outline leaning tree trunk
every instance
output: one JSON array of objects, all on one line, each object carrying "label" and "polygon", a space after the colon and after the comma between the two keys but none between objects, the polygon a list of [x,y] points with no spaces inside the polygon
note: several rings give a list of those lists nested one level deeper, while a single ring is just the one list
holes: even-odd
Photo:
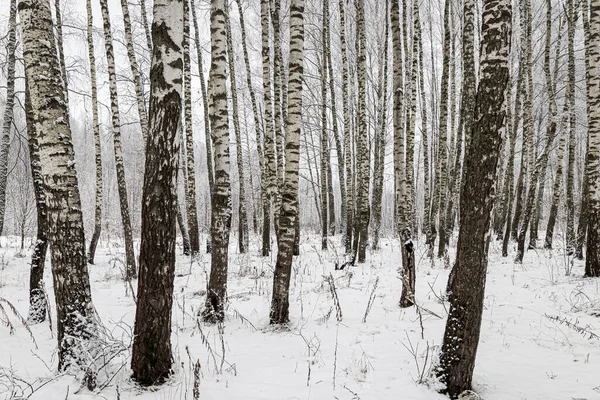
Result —
[{"label": "leaning tree trunk", "polygon": [[[196,195],[196,185],[195,162],[193,131],[192,112],[191,85],[190,34],[189,11],[189,0],[183,0],[184,6],[184,11],[183,30],[184,34],[183,51],[183,60],[184,64],[183,75],[184,82],[183,86],[184,94],[184,112],[186,163],[187,174],[185,184],[186,202],[185,200],[188,230],[191,254],[196,256],[200,250],[200,243],[198,221]],[[202,69],[202,65],[200,63],[197,68]]]},{"label": "leaning tree trunk", "polygon": [[95,253],[101,232],[102,215],[103,195],[103,182],[102,159],[100,131],[98,113],[97,79],[96,72],[94,43],[93,42],[93,22],[92,5],[91,0],[86,0],[87,20],[87,31],[88,53],[90,68],[91,91],[92,111],[92,121],[94,137],[95,165],[96,177],[94,231],[89,245],[88,258],[88,263],[94,264]]},{"label": "leaning tree trunk", "polygon": [[588,185],[586,189],[589,204],[588,211],[587,248],[585,271],[585,277],[600,277],[600,155],[600,29],[600,0],[591,0],[590,8],[591,12],[590,23],[590,37],[587,49],[589,56],[589,88],[587,92],[587,99],[590,112],[588,116],[589,142],[589,149],[586,159],[586,172],[588,176]]},{"label": "leaning tree trunk", "polygon": [[16,24],[17,4],[16,0],[11,0],[10,4],[8,38],[8,43],[6,48],[8,60],[7,65],[6,101],[3,119],[2,134],[0,141],[0,236],[3,232],[5,211],[6,211],[6,188],[8,173],[8,160],[10,144],[10,133],[13,121],[14,113],[13,114],[14,100],[16,48]]},{"label": "leaning tree trunk", "polygon": [[120,113],[118,96],[112,33],[108,4],[107,0],[100,0],[100,4],[102,12],[105,43],[105,51],[107,59],[109,79],[109,87],[111,103],[112,125],[115,163],[117,175],[117,184],[119,197],[119,201],[125,242],[126,270],[125,274],[127,279],[131,279],[137,277],[133,240],[129,210],[122,146],[121,138]]},{"label": "leaning tree trunk", "polygon": [[[449,189],[449,199],[446,207],[445,220],[445,227],[446,237],[449,238],[452,233],[456,213],[453,206],[458,202],[458,197],[462,183],[462,143],[461,138],[464,133],[470,132],[464,137],[469,138],[472,131],[476,89],[476,77],[474,57],[474,35],[475,19],[474,15],[475,7],[475,0],[465,0],[463,5],[464,17],[462,36],[463,74],[463,84],[461,96],[461,105],[457,135],[457,152],[453,171],[454,171]],[[465,147],[468,151],[468,143],[465,139]]]},{"label": "leaning tree trunk", "polygon": [[51,247],[51,261],[56,302],[59,371],[72,366],[87,367],[84,357],[94,351],[90,341],[96,336],[97,325],[91,294],[85,251],[85,242],[83,220],[66,99],[55,46],[51,12],[48,2],[37,0],[22,0],[18,5],[22,34],[22,42],[25,71],[31,103],[31,114],[36,126],[33,133],[38,142],[42,178],[48,218],[47,234]]},{"label": "leaning tree trunk", "polygon": [[229,16],[229,11],[227,8],[226,13],[227,43],[229,72],[232,101],[232,110],[235,136],[236,140],[236,150],[238,174],[239,186],[238,228],[238,244],[240,253],[246,253],[249,246],[248,227],[248,221],[246,207],[246,199],[245,178],[240,126],[238,108],[238,101],[236,77],[234,57],[234,52]]},{"label": "leaning tree trunk", "polygon": [[299,209],[298,204],[299,148],[302,125],[302,92],[304,49],[304,0],[291,0],[290,9],[290,46],[289,67],[288,106],[286,122],[285,175],[282,197],[281,213],[278,219],[279,223],[278,250],[273,283],[273,294],[270,313],[270,324],[286,324],[289,320],[289,288],[292,269],[293,250],[296,233],[295,227]]},{"label": "leaning tree trunk", "polygon": [[481,326],[488,256],[487,238],[489,234],[491,214],[493,203],[493,192],[506,118],[505,96],[509,78],[509,62],[511,27],[511,2],[507,0],[484,0],[483,5],[480,62],[480,80],[476,99],[473,130],[465,163],[466,179],[461,191],[460,214],[460,224],[454,282],[450,299],[450,309],[445,331],[437,374],[446,386],[444,390],[452,398],[456,398],[465,390],[471,389],[473,373]]},{"label": "leaning tree trunk", "polygon": [[[585,241],[588,219],[588,211],[589,205],[587,189],[589,182],[588,171],[587,167],[589,151],[589,128],[586,133],[586,147],[584,171],[584,175],[582,185],[582,194],[580,212],[577,231],[577,238],[575,254],[576,259],[583,260],[583,245]],[[589,117],[591,111],[590,106],[590,73],[591,69],[590,62],[590,26],[589,7],[587,1],[581,1],[581,11],[584,30],[586,79],[586,113]]]},{"label": "leaning tree trunk", "polygon": [[35,125],[27,81],[25,87],[25,115],[27,127],[30,165],[33,181],[33,185],[36,203],[37,215],[37,228],[36,243],[32,255],[30,275],[29,298],[29,310],[27,320],[28,324],[36,324],[45,321],[48,307],[43,278],[44,273],[46,256],[48,245],[47,231],[48,227],[47,214],[47,208],[45,196],[43,189],[43,177],[41,169],[40,154],[38,139],[35,129]]},{"label": "leaning tree trunk", "polygon": [[357,158],[357,189],[356,198],[357,205],[355,227],[354,249],[357,255],[357,261],[362,264],[366,259],[366,250],[368,239],[368,228],[370,216],[369,193],[370,167],[370,154],[368,150],[368,140],[366,100],[366,87],[367,83],[366,68],[366,54],[367,52],[366,43],[364,7],[364,0],[357,0],[355,6],[357,9],[357,26],[358,46],[359,50],[358,57],[358,133],[356,150]]},{"label": "leaning tree trunk", "polygon": [[211,125],[211,133],[215,154],[215,184],[211,199],[212,208],[211,223],[212,248],[211,269],[203,318],[206,322],[215,323],[224,321],[227,282],[229,233],[231,222],[231,199],[230,176],[229,133],[228,111],[226,82],[227,78],[227,45],[226,22],[226,0],[212,0],[210,17],[211,25],[211,64],[209,76],[209,113]]},{"label": "leaning tree trunk", "polygon": [[[209,99],[207,93],[206,82],[204,78],[204,73],[202,57],[202,49],[199,38],[199,30],[194,0],[190,0],[190,5],[194,28],[194,39],[196,47],[197,61],[201,86],[201,91],[203,102],[204,119],[205,129],[206,157],[207,168],[209,188],[209,193],[212,193],[214,189],[214,180],[213,157],[211,131],[209,116]],[[207,239],[207,253],[211,253],[211,238],[210,235]]]},{"label": "leaning tree trunk", "polygon": [[142,385],[152,385],[164,381],[172,372],[171,329],[171,314],[173,298],[175,263],[177,190],[176,186],[179,147],[178,128],[181,121],[183,64],[182,56],[183,34],[183,3],[175,0],[155,0],[152,28],[154,46],[150,75],[151,80],[148,139],[147,143],[142,208],[142,231],[140,250],[140,270],[131,367],[133,371],[132,378]]}]

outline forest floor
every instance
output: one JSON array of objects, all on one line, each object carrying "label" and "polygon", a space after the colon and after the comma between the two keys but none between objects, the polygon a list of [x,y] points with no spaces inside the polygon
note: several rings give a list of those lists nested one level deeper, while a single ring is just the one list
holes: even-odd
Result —
[{"label": "forest floor", "polygon": [[[422,244],[417,249],[417,308],[399,309],[400,281],[398,271],[400,256],[398,240],[382,240],[382,250],[368,253],[368,261],[348,270],[334,271],[334,264],[344,254],[338,236],[331,241],[329,251],[320,251],[320,237],[303,237],[300,256],[295,259],[291,287],[290,330],[270,330],[269,315],[274,258],[260,258],[256,252],[241,256],[232,244],[228,285],[229,303],[226,322],[220,327],[198,323],[196,315],[203,306],[209,260],[205,253],[192,263],[189,257],[178,256],[175,284],[172,339],[175,375],[163,386],[143,390],[130,381],[129,363],[135,308],[131,290],[123,281],[123,249],[115,244],[103,244],[97,255],[97,264],[89,267],[94,305],[110,337],[103,350],[111,361],[98,373],[98,390],[89,393],[74,375],[57,375],[56,340],[47,323],[30,327],[35,341],[4,304],[0,302],[15,328],[13,335],[5,324],[0,325],[0,399],[119,399],[160,400],[193,399],[194,365],[199,362],[199,398],[207,400],[334,399],[445,399],[435,391],[436,383],[427,376],[438,354],[444,330],[447,305],[443,299],[448,273],[440,259],[432,267]],[[480,342],[474,376],[474,388],[485,400],[600,399],[600,339],[600,280],[582,278],[584,263],[567,258],[562,251],[527,251],[523,265],[515,265],[510,258],[500,258],[500,245],[496,241],[490,245],[490,261]],[[20,255],[15,240],[4,241],[0,253],[0,298],[10,301],[23,316],[27,316],[30,251]],[[332,275],[343,315],[340,323],[336,319],[337,310],[327,278]],[[54,309],[52,281],[48,263],[44,280]],[[0,320],[7,318],[0,310]],[[370,297],[373,305],[367,312]]]}]

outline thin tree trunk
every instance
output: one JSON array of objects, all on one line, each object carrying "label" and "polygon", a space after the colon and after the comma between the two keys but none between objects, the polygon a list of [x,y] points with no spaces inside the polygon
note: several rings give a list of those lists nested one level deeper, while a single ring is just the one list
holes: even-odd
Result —
[{"label": "thin tree trunk", "polygon": [[304,23],[303,19],[304,7],[304,0],[291,0],[290,9],[290,52],[289,71],[290,69],[287,119],[286,120],[287,132],[285,151],[285,177],[282,198],[281,214],[279,218],[278,252],[273,281],[273,294],[270,315],[270,324],[286,324],[289,320],[289,288],[292,269],[293,250],[296,233],[296,221],[298,217],[298,182],[299,160],[299,147],[302,124],[302,91],[304,48]]},{"label": "thin tree trunk", "polygon": [[430,225],[429,215],[431,204],[430,175],[431,177],[430,156],[429,145],[430,141],[429,137],[428,124],[427,105],[425,92],[423,58],[423,40],[419,12],[419,7],[414,7],[414,22],[415,26],[414,30],[415,34],[414,40],[418,45],[419,69],[420,108],[421,120],[421,131],[423,151],[424,175],[424,188],[423,219],[422,228],[426,236]]},{"label": "thin tree trunk", "polygon": [[28,324],[37,324],[45,321],[48,307],[44,282],[43,278],[44,274],[46,255],[48,247],[47,228],[48,230],[47,213],[47,208],[43,186],[43,178],[41,169],[40,152],[37,134],[35,130],[35,122],[33,118],[33,112],[27,82],[25,85],[25,116],[27,125],[30,165],[33,181],[33,185],[36,203],[37,215],[37,228],[36,241],[31,261],[29,295],[29,308],[27,320]]},{"label": "thin tree trunk", "polygon": [[266,191],[263,206],[263,256],[268,256],[270,249],[265,248],[265,242],[270,242],[270,216],[276,185],[276,178],[275,141],[273,123],[273,112],[271,96],[271,78],[269,32],[269,0],[261,0],[262,51],[263,98],[263,104],[265,116],[264,143],[265,173],[265,185]]},{"label": "thin tree trunk", "polygon": [[327,250],[328,245],[327,240],[329,232],[328,221],[328,168],[329,158],[327,120],[327,80],[327,58],[326,43],[327,37],[326,33],[328,24],[329,5],[329,1],[322,1],[322,33],[321,37],[322,41],[321,64],[321,118],[320,122],[321,126],[320,137],[320,164],[321,176],[320,183],[321,205],[321,250]]},{"label": "thin tree trunk", "polygon": [[389,14],[389,9],[387,1],[386,3],[384,29],[383,52],[380,60],[379,77],[378,81],[379,83],[378,91],[379,95],[378,103],[380,108],[378,124],[375,129],[374,162],[373,195],[373,226],[372,249],[377,251],[380,247],[379,245],[382,214],[382,203],[384,179],[385,143],[387,128],[387,91],[389,32],[389,26],[388,22]]},{"label": "thin tree trunk", "polygon": [[92,109],[92,123],[93,127],[96,175],[95,190],[95,205],[94,228],[93,234],[90,242],[88,254],[88,263],[94,264],[95,253],[101,232],[103,196],[103,181],[102,160],[101,143],[98,112],[97,85],[97,81],[95,59],[95,53],[93,39],[93,22],[92,5],[91,0],[86,0],[87,20],[87,31],[88,53],[90,68],[91,91]]},{"label": "thin tree trunk", "polygon": [[3,119],[2,134],[0,141],[0,235],[2,235],[3,231],[6,208],[6,191],[8,172],[8,160],[10,145],[10,133],[14,116],[13,108],[14,106],[15,70],[16,54],[16,24],[17,4],[16,0],[11,0],[10,3],[8,35],[8,43],[6,48],[7,54],[7,70],[6,93],[6,101]]},{"label": "thin tree trunk", "polygon": [[22,33],[23,56],[29,97],[31,102],[30,115],[37,127],[32,133],[38,142],[42,180],[48,216],[47,236],[51,246],[51,259],[57,315],[58,365],[60,371],[76,365],[85,369],[87,365],[83,356],[94,352],[92,340],[97,334],[97,326],[90,288],[85,251],[85,242],[81,202],[79,193],[66,97],[55,46],[51,11],[48,2],[32,0],[21,0],[18,7]]},{"label": "thin tree trunk", "polygon": [[231,36],[231,29],[229,17],[229,10],[226,9],[227,48],[230,84],[232,100],[232,111],[234,130],[236,141],[236,151],[238,174],[239,183],[238,232],[238,242],[239,252],[242,254],[246,253],[249,245],[248,226],[246,203],[245,175],[244,171],[240,124],[239,120],[238,101],[233,42]]},{"label": "thin tree trunk", "polygon": [[[183,29],[184,38],[183,45],[183,60],[184,64],[183,73],[184,120],[185,132],[185,146],[187,175],[185,181],[185,189],[186,197],[185,201],[187,222],[191,254],[196,256],[200,251],[200,242],[197,210],[196,191],[195,157],[194,146],[192,112],[191,83],[190,34],[189,9],[190,5],[189,0],[184,0]],[[202,69],[202,64],[198,64],[199,71]]]},{"label": "thin tree trunk", "polygon": [[434,210],[432,214],[432,224],[437,223],[439,234],[438,258],[441,258],[444,254],[447,238],[445,228],[445,216],[443,212],[445,209],[448,185],[447,179],[448,157],[447,147],[448,123],[449,118],[448,111],[450,99],[449,100],[448,92],[450,69],[450,45],[452,34],[450,24],[450,11],[451,5],[450,0],[445,0],[444,23],[443,65],[441,87],[441,98],[439,124],[438,164],[437,182],[435,191]]},{"label": "thin tree trunk", "polygon": [[511,2],[507,0],[484,0],[482,38],[480,57],[480,80],[475,104],[474,125],[465,164],[467,178],[461,190],[460,215],[460,224],[454,282],[450,299],[450,309],[440,356],[440,361],[436,374],[446,386],[444,390],[454,400],[465,390],[471,389],[473,372],[481,328],[488,254],[488,240],[493,199],[493,189],[502,141],[506,115],[505,96],[509,78],[509,61],[511,29]]},{"label": "thin tree trunk", "polygon": [[139,121],[141,127],[142,137],[145,144],[148,134],[148,122],[143,85],[139,67],[135,56],[135,52],[133,44],[133,39],[129,11],[127,0],[121,0],[121,8],[123,15],[126,49],[131,71],[134,81],[134,85],[136,96]]},{"label": "thin tree trunk", "polygon": [[368,228],[370,216],[369,193],[370,169],[370,154],[367,148],[368,140],[366,105],[366,87],[367,83],[366,68],[366,52],[367,54],[365,29],[364,0],[357,0],[355,6],[357,9],[357,35],[359,52],[358,59],[358,132],[356,152],[357,156],[357,212],[355,224],[355,236],[354,241],[356,244],[355,249],[359,263],[365,262],[366,258],[366,250],[368,239]]},{"label": "thin tree trunk", "polygon": [[[190,238],[188,230],[184,220],[181,205],[182,201],[179,196],[177,188],[177,193],[176,216],[179,229],[182,236],[183,252],[184,255],[190,255],[192,254]],[[183,174],[183,180],[184,192],[188,181],[188,172],[185,164],[181,161],[185,159],[185,147],[181,146],[178,155],[178,163],[179,165],[177,173],[177,181],[179,181],[181,171]],[[180,124],[178,129],[178,133],[180,137],[180,143],[185,143],[184,135],[182,125]],[[187,210],[185,194],[184,194],[183,199],[184,209],[185,207]],[[176,188],[179,187],[177,183]],[[185,41],[185,34],[184,39]]]},{"label": "thin tree trunk", "polygon": [[[244,57],[246,74],[246,79],[251,101],[254,120],[254,125],[258,156],[259,156],[259,166],[261,173],[261,181],[260,190],[261,201],[263,205],[267,202],[265,195],[265,177],[264,179],[265,167],[263,157],[264,157],[261,144],[261,130],[260,132],[261,120],[257,105],[256,97],[252,81],[252,77],[247,47],[247,43],[245,26],[243,12],[241,6],[241,0],[236,0],[238,8],[242,38],[242,45]],[[264,256],[268,256],[270,249],[270,239],[269,224],[267,221],[267,236],[263,235],[262,251]],[[251,172],[249,177],[252,177]]]},{"label": "thin tree trunk", "polygon": [[105,43],[105,51],[107,59],[109,78],[109,87],[111,103],[112,125],[115,163],[117,175],[117,182],[121,215],[125,245],[126,267],[126,279],[131,279],[136,278],[137,274],[129,209],[124,165],[121,139],[120,114],[117,86],[112,34],[108,4],[107,0],[100,0],[100,4],[102,12],[103,20]]},{"label": "thin tree trunk", "polygon": [[343,115],[344,120],[343,129],[343,134],[345,157],[344,161],[345,171],[346,202],[341,207],[345,207],[346,223],[346,230],[344,236],[345,253],[350,255],[352,246],[352,235],[354,222],[353,219],[353,205],[354,201],[353,196],[352,183],[353,177],[352,173],[351,126],[351,116],[349,108],[349,98],[348,94],[349,78],[346,38],[345,13],[345,0],[339,0],[340,26],[341,56],[342,54],[342,93]]},{"label": "thin tree trunk", "polygon": [[210,17],[211,25],[211,64],[209,80],[209,113],[211,125],[211,134],[215,152],[215,185],[211,200],[212,207],[211,224],[212,248],[211,269],[203,318],[206,322],[215,323],[224,321],[227,283],[229,232],[231,223],[231,198],[228,112],[226,82],[227,78],[227,44],[226,21],[226,0],[212,0]]},{"label": "thin tree trunk", "polygon": [[[583,245],[585,241],[588,222],[588,211],[589,207],[588,194],[589,179],[587,166],[588,162],[590,139],[589,132],[589,126],[586,135],[586,147],[584,173],[582,185],[582,194],[579,221],[578,220],[577,240],[575,254],[576,259],[583,260]],[[586,113],[589,118],[591,112],[590,105],[590,92],[591,86],[590,82],[591,64],[590,66],[591,59],[590,34],[591,36],[590,25],[589,8],[587,0],[581,2],[581,10],[584,32],[585,53],[586,87]]]},{"label": "thin tree trunk", "polygon": [[[199,38],[199,30],[194,0],[190,0],[191,9],[194,28],[194,36],[196,48],[198,69],[201,86],[201,91],[203,102],[203,108],[205,131],[206,157],[207,168],[209,188],[209,193],[212,193],[214,189],[214,180],[215,182],[213,163],[213,153],[212,149],[213,145],[211,135],[211,130],[209,114],[209,99],[207,94],[206,81],[204,78],[204,73],[202,57],[202,49]],[[209,235],[207,239],[207,253],[211,253],[211,235]],[[208,215],[210,215],[209,209],[207,208]]]},{"label": "thin tree trunk", "polygon": [[575,60],[574,39],[578,13],[575,12],[574,0],[568,0],[568,64],[568,79],[572,82],[570,87],[568,115],[569,113],[568,140],[568,156],[567,161],[568,163],[566,181],[566,214],[567,219],[566,234],[566,248],[568,256],[574,253],[576,244],[574,224],[575,212],[574,197],[573,199],[574,185],[575,151],[575,135],[576,125],[575,102]]},{"label": "thin tree trunk", "polygon": [[149,131],[146,150],[145,173],[142,206],[142,221],[140,255],[140,271],[131,366],[134,380],[144,386],[161,383],[172,373],[171,318],[174,285],[177,199],[177,179],[179,148],[178,132],[181,122],[183,66],[183,3],[175,0],[155,0],[152,29],[154,46],[150,73],[151,86],[150,90]]}]

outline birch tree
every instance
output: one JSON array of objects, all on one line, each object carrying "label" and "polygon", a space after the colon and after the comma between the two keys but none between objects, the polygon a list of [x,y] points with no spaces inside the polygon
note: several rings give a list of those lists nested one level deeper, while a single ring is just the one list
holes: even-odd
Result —
[{"label": "birch tree", "polygon": [[82,364],[83,357],[91,351],[91,341],[96,335],[97,324],[91,294],[85,251],[85,241],[80,198],[64,86],[62,81],[54,39],[52,19],[49,3],[41,0],[21,0],[18,9],[21,26],[24,64],[32,116],[35,126],[31,133],[38,141],[41,172],[48,219],[47,234],[51,249],[51,260],[57,318],[58,362],[59,370]]},{"label": "birch tree", "polygon": [[461,191],[460,213],[461,217],[454,282],[450,299],[450,309],[445,331],[437,374],[446,386],[444,390],[452,398],[456,398],[465,390],[471,389],[473,372],[480,333],[488,256],[486,238],[489,234],[494,185],[506,119],[505,96],[509,78],[509,60],[511,31],[511,2],[507,0],[484,0],[483,7],[479,74],[480,80],[476,98],[473,129],[465,164],[465,174],[470,178],[465,181]]},{"label": "birch tree", "polygon": [[246,253],[249,245],[248,221],[246,207],[246,190],[241,133],[239,117],[238,98],[237,85],[233,45],[229,15],[229,11],[227,8],[226,13],[226,18],[228,61],[230,83],[232,102],[232,113],[236,145],[236,151],[239,187],[238,226],[238,247],[241,254]]},{"label": "birch tree", "polygon": [[88,53],[90,68],[91,94],[92,108],[92,125],[94,137],[95,167],[95,203],[94,228],[88,251],[88,263],[94,264],[95,253],[101,232],[103,200],[103,180],[102,159],[100,131],[98,112],[97,75],[96,75],[95,52],[93,38],[93,24],[92,5],[91,0],[86,0],[87,24],[87,35]]},{"label": "birch tree", "polygon": [[181,122],[183,63],[182,54],[183,38],[183,2],[179,0],[155,0],[152,27],[152,40],[154,44],[150,74],[151,78],[148,139],[146,145],[146,154],[142,209],[142,232],[140,248],[140,269],[131,366],[133,373],[132,378],[141,385],[152,385],[163,382],[172,372],[171,327],[175,264],[176,222],[177,193],[176,186],[179,145],[178,128]]},{"label": "birch tree", "polygon": [[[190,34],[189,8],[190,8],[189,0],[183,0],[184,5],[183,24],[184,35],[183,50],[183,57],[184,65],[183,76],[184,80],[183,91],[184,98],[185,152],[186,156],[185,160],[187,173],[185,183],[186,201],[185,201],[190,248],[192,255],[198,254],[200,245],[196,197],[196,184],[195,161],[192,114],[191,81]],[[202,69],[202,65],[200,63],[197,68]]]},{"label": "birch tree", "polygon": [[7,63],[6,102],[3,116],[2,135],[0,139],[0,235],[3,233],[5,213],[6,209],[6,188],[8,173],[8,160],[10,145],[10,134],[14,115],[13,111],[14,103],[16,48],[16,24],[17,4],[17,0],[10,0],[10,7],[8,25],[8,43],[6,49],[8,58]]},{"label": "birch tree", "polygon": [[128,201],[125,172],[123,160],[122,141],[121,142],[120,112],[118,95],[112,32],[108,4],[107,0],[100,0],[100,4],[102,12],[105,43],[105,51],[108,67],[110,100],[111,104],[112,128],[114,148],[114,154],[117,177],[117,183],[119,198],[120,211],[125,243],[126,273],[126,278],[131,279],[137,276],[132,232]]},{"label": "birch tree", "polygon": [[589,133],[588,152],[585,166],[588,179],[586,190],[588,198],[588,209],[587,248],[585,270],[585,277],[600,277],[600,155],[600,29],[600,0],[590,0],[590,35],[587,52],[589,53],[589,88],[587,92],[587,100],[589,105],[588,124]]},{"label": "birch tree", "polygon": [[209,76],[209,114],[211,126],[211,136],[214,147],[215,161],[215,184],[211,199],[212,212],[211,217],[211,227],[212,247],[211,268],[203,317],[206,322],[215,323],[224,321],[227,281],[229,233],[231,222],[231,198],[230,177],[229,128],[226,82],[227,66],[226,0],[211,0],[210,18],[211,24],[211,64]]},{"label": "birch tree", "polygon": [[30,166],[36,203],[37,217],[37,228],[36,241],[31,260],[30,278],[29,287],[29,308],[27,322],[30,324],[36,324],[45,321],[48,307],[47,298],[43,277],[44,277],[45,263],[48,246],[48,239],[47,235],[48,223],[47,219],[48,215],[46,200],[43,187],[43,177],[41,169],[40,154],[38,139],[35,129],[35,124],[29,91],[27,81],[25,87],[25,114],[28,137],[29,156],[30,160]]},{"label": "birch tree", "polygon": [[298,215],[299,146],[302,127],[302,86],[304,66],[304,0],[291,0],[290,7],[290,49],[289,64],[288,109],[286,115],[285,177],[282,195],[281,213],[279,219],[278,251],[273,280],[273,294],[270,313],[270,324],[286,324],[289,320],[289,289],[292,267],[294,240],[296,233],[295,226]]}]

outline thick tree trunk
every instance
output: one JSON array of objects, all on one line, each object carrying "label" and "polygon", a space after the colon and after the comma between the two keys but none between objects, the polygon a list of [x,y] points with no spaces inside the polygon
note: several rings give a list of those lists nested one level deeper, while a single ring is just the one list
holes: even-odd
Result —
[{"label": "thick tree trunk", "polygon": [[114,154],[117,177],[117,183],[121,216],[125,245],[126,270],[125,274],[127,279],[131,279],[137,276],[132,232],[128,201],[121,137],[120,117],[120,113],[118,96],[112,33],[108,4],[107,0],[100,0],[100,4],[102,12],[105,42],[105,51],[107,59],[109,79],[109,87],[111,103],[112,125],[114,148]]},{"label": "thick tree trunk", "polygon": [[231,223],[231,198],[230,175],[229,130],[227,95],[226,83],[227,77],[227,44],[226,21],[226,0],[212,0],[210,17],[211,25],[211,64],[209,78],[209,111],[212,141],[214,145],[215,159],[215,184],[211,200],[212,207],[211,226],[212,246],[211,269],[203,318],[206,322],[215,323],[224,321],[227,286],[228,256],[229,235]]},{"label": "thick tree trunk", "polygon": [[183,3],[175,0],[155,0],[152,30],[154,45],[150,75],[151,80],[149,132],[146,150],[145,172],[142,207],[142,231],[140,253],[140,270],[131,367],[133,371],[132,378],[142,385],[152,385],[163,382],[172,372],[171,329],[171,317],[175,263],[177,192],[176,187],[179,148],[178,129],[181,121],[183,64],[182,54],[183,36]]},{"label": "thick tree trunk", "polygon": [[99,121],[97,90],[97,81],[95,59],[95,53],[93,39],[93,22],[92,5],[91,0],[86,0],[87,20],[87,31],[88,53],[90,68],[91,91],[92,109],[92,121],[94,137],[94,144],[96,173],[95,177],[96,179],[94,229],[92,237],[89,245],[88,260],[88,264],[94,264],[95,253],[101,232],[102,215],[103,195],[103,181],[102,160],[101,143]]},{"label": "thick tree trunk", "polygon": [[24,63],[29,96],[31,103],[31,116],[36,125],[32,135],[38,142],[41,170],[48,219],[47,234],[51,247],[51,260],[56,303],[59,370],[63,370],[71,366],[87,367],[82,359],[93,350],[90,340],[95,337],[97,324],[93,307],[85,251],[85,240],[81,207],[68,114],[67,103],[55,46],[51,12],[48,2],[36,0],[21,0],[18,7],[21,26]]},{"label": "thick tree trunk", "polygon": [[16,24],[17,4],[16,0],[11,0],[10,3],[8,35],[8,43],[6,48],[7,54],[7,70],[6,93],[6,99],[2,129],[2,136],[0,139],[0,235],[2,235],[3,231],[6,208],[6,189],[8,173],[8,160],[10,145],[10,133],[14,115],[13,111],[14,103],[16,47]]},{"label": "thick tree trunk", "polygon": [[290,46],[288,107],[286,124],[285,171],[285,177],[282,195],[282,205],[279,220],[278,250],[273,283],[273,294],[270,315],[270,324],[286,324],[289,320],[289,288],[292,269],[293,250],[296,233],[296,222],[298,218],[298,182],[299,160],[299,147],[302,124],[302,91],[304,48],[304,23],[303,19],[304,7],[304,0],[291,0],[290,9]]},{"label": "thick tree trunk", "polygon": [[480,58],[480,80],[475,105],[474,123],[465,165],[467,179],[461,190],[460,212],[461,216],[454,281],[450,298],[450,310],[446,326],[437,374],[446,386],[444,391],[454,398],[464,391],[471,389],[473,372],[480,333],[488,258],[487,247],[493,201],[493,187],[497,169],[506,117],[505,96],[509,78],[509,60],[511,29],[511,2],[507,0],[483,0],[482,39]]}]

